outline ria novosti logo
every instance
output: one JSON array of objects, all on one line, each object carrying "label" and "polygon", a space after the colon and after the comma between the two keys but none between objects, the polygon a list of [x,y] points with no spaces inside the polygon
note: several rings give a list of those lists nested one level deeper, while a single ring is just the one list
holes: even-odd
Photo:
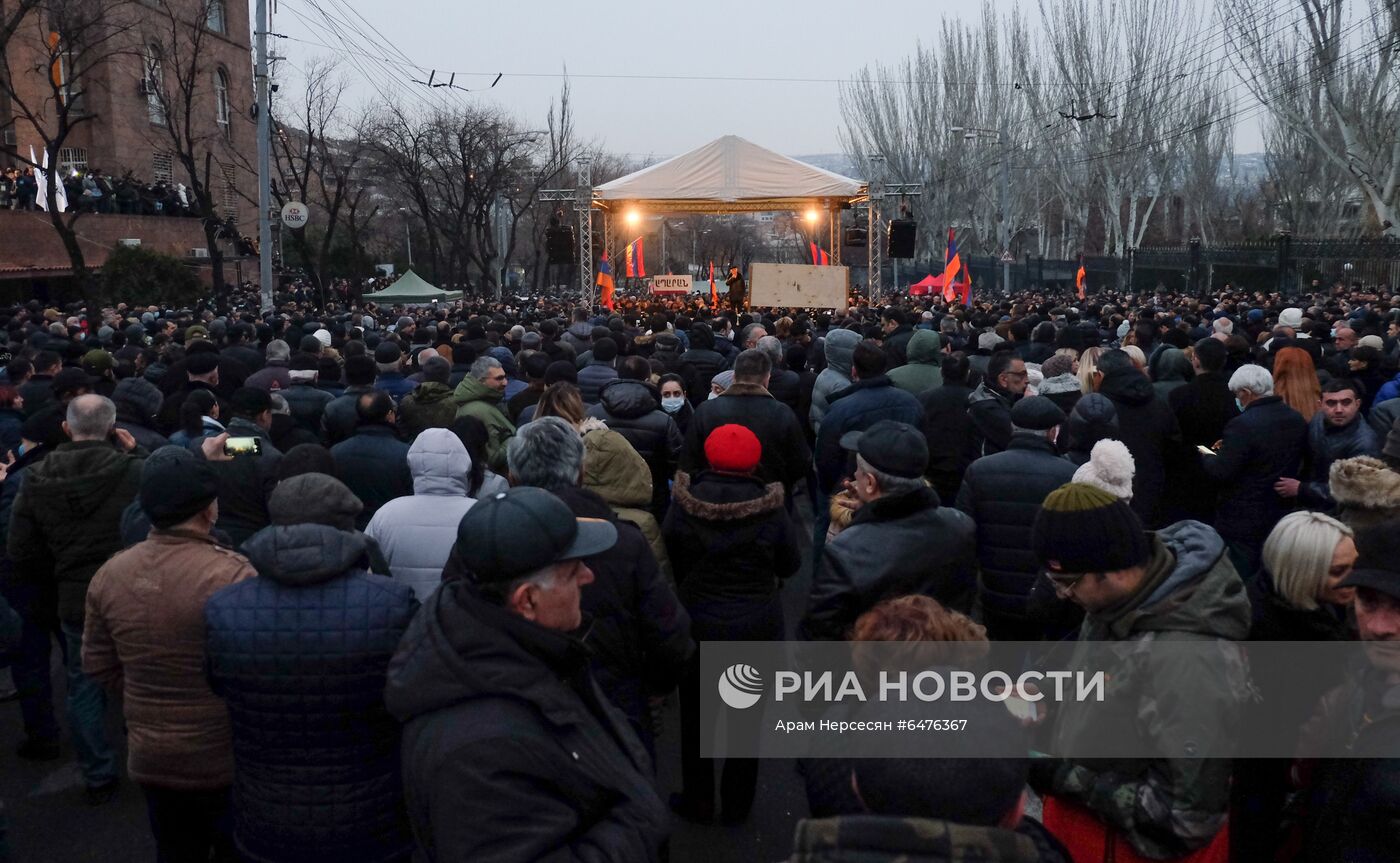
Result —
[{"label": "ria novosti logo", "polygon": [[763,677],[754,667],[741,663],[729,666],[722,674],[718,682],[718,691],[724,703],[732,709],[747,709],[758,702],[763,693]]}]

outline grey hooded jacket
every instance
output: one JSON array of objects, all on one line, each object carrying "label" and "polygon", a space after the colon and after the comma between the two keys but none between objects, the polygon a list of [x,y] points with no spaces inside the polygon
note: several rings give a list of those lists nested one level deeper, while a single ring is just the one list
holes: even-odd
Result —
[{"label": "grey hooded jacket", "polygon": [[414,488],[413,495],[393,499],[378,509],[364,532],[378,543],[394,579],[410,586],[420,602],[426,601],[441,582],[442,571],[455,542],[460,521],[476,501],[467,496],[471,459],[458,437],[446,429],[431,428],[423,430],[409,450],[407,458]]},{"label": "grey hooded jacket", "polygon": [[814,385],[809,415],[814,433],[819,432],[821,422],[829,406],[831,396],[849,387],[852,383],[850,375],[853,351],[861,339],[859,334],[851,330],[838,329],[832,331],[826,336],[824,349],[827,366],[819,375]]}]

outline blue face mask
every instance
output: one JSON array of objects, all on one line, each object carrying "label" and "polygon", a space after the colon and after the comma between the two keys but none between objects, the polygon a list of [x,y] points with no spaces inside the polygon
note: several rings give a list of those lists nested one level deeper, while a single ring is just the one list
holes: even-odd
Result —
[{"label": "blue face mask", "polygon": [[1244,409],[1244,405],[1243,405],[1237,396],[1234,400],[1238,411],[1242,413]]}]

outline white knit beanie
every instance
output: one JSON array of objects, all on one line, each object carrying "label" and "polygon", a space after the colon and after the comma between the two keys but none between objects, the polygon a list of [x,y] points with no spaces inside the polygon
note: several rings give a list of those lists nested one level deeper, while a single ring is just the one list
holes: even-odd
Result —
[{"label": "white knit beanie", "polygon": [[1135,471],[1135,463],[1126,446],[1120,441],[1105,439],[1096,443],[1091,450],[1089,462],[1079,467],[1073,476],[1072,482],[1088,484],[1108,492],[1126,501],[1131,501],[1133,496],[1132,483]]}]

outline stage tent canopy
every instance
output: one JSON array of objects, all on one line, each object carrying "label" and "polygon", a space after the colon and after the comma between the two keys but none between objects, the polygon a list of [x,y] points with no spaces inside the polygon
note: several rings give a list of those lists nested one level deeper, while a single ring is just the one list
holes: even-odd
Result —
[{"label": "stage tent canopy", "polygon": [[854,202],[866,194],[866,183],[779,154],[734,135],[727,135],[695,149],[594,188],[594,203],[605,208],[624,202],[641,202],[647,209],[699,212],[763,211],[793,209],[815,203],[837,204]]},{"label": "stage tent canopy", "polygon": [[410,269],[390,286],[383,290],[365,295],[364,300],[382,304],[424,304],[436,301],[443,302],[451,302],[462,298],[462,291],[448,291],[435,287],[424,280]]}]

